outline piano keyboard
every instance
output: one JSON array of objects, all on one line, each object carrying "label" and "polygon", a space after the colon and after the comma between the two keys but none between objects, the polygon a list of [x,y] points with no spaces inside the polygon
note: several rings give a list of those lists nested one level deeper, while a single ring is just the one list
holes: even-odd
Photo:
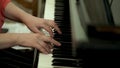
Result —
[{"label": "piano keyboard", "polygon": [[54,46],[53,51],[52,55],[53,54],[52,58],[53,57],[52,64],[53,66],[57,66],[70,67],[75,67],[73,68],[78,67],[80,68],[82,66],[81,64],[82,60],[76,59],[76,57],[74,57],[73,52],[72,41],[72,37],[71,30],[72,32],[71,28],[70,17],[69,0],[56,0],[55,3],[55,21],[61,29],[63,33],[62,35],[58,35],[56,32],[55,37],[55,39],[61,42],[62,46],[59,47],[55,46]]},{"label": "piano keyboard", "polygon": [[[55,20],[55,21],[59,26],[61,29],[63,33],[62,35],[57,35],[59,34],[55,33],[55,39],[61,42],[62,46],[59,47],[55,46],[53,48],[53,53],[51,54],[46,55],[41,53],[39,55],[38,64],[38,68],[107,68],[111,67],[115,68],[120,67],[118,61],[120,61],[119,55],[120,53],[120,47],[118,43],[113,43],[113,41],[110,43],[106,43],[102,41],[102,43],[100,40],[94,39],[94,41],[93,41],[89,39],[90,42],[88,43],[82,43],[78,46],[74,43],[81,41],[88,41],[88,38],[87,38],[83,28],[82,27],[80,18],[78,14],[78,12],[76,6],[76,1],[78,1],[82,2],[82,4],[80,2],[80,6],[79,6],[81,13],[81,18],[83,14],[84,16],[84,12],[82,15],[82,12],[83,6],[85,7],[85,5],[83,5],[83,3],[84,0],[46,0],[45,14],[44,18],[49,19]],[[74,52],[76,48],[77,46],[77,54]],[[70,6],[70,10],[69,8]],[[84,10],[85,12],[85,9]]]},{"label": "piano keyboard", "polygon": [[[76,6],[76,1],[84,1],[82,0],[46,0],[45,13],[44,18],[46,19],[50,19],[55,20],[55,21],[59,26],[61,29],[63,33],[62,35],[57,35],[59,34],[55,33],[55,37],[54,38],[62,43],[62,46],[60,47],[54,46],[53,51],[53,53],[51,54],[46,55],[41,53],[39,54],[38,65],[37,67],[40,68],[56,68],[54,67],[63,68],[82,68],[84,64],[83,63],[83,59],[78,58],[74,56],[75,52],[74,53],[74,48],[76,48],[75,42],[73,41],[78,41],[82,39],[82,40],[86,40],[86,37],[83,29],[81,25],[80,18],[79,18]],[[0,50],[0,65],[6,68],[26,68],[31,68],[33,64],[31,59],[33,59],[33,51],[31,51],[23,52],[12,49],[8,49],[6,50]],[[114,64],[110,62],[112,61],[115,62],[120,60],[118,54],[119,56],[119,51],[115,52],[111,51],[107,51],[106,54],[105,51],[107,50],[97,50],[99,51],[93,49],[94,51],[84,50],[86,53],[83,52],[83,55],[78,52],[80,52],[83,50],[81,49],[77,49],[79,50],[81,50],[77,52],[79,53],[78,56],[84,56],[84,63],[86,63],[86,68],[87,68],[87,64],[89,67],[89,65],[93,67],[95,65],[97,65],[95,68],[98,68],[97,66],[100,66],[103,68],[104,64],[103,65],[97,61],[107,61],[103,63],[108,67],[108,65],[116,66],[114,62]],[[20,30],[16,30],[16,31],[23,32],[23,30],[30,32],[27,28],[23,26],[24,28]],[[18,46],[17,48],[22,49],[24,48]],[[100,58],[103,57],[106,55],[107,57],[105,58]],[[109,61],[109,59],[107,59],[110,56],[111,56]],[[94,63],[91,63],[91,61],[94,61]],[[111,58],[116,58],[114,59],[111,60]],[[87,44],[88,45],[87,47],[91,44]],[[94,46],[94,44],[91,45],[93,45],[92,49]],[[16,47],[12,47],[15,48],[16,50]],[[106,65],[106,63],[107,63],[109,64]],[[102,45],[101,43],[100,47]],[[113,56],[110,55],[115,55]],[[70,6],[70,10],[69,8]],[[12,32],[11,30],[10,32]],[[86,44],[85,45],[82,46],[85,46]],[[97,45],[96,43],[95,45]],[[109,55],[107,55],[108,53]],[[90,53],[92,54],[89,54]]]},{"label": "piano keyboard", "polygon": [[[69,2],[70,4],[69,0],[46,0],[45,13],[44,18],[46,19],[50,19],[55,20],[55,21],[58,25],[62,31],[63,34],[61,35],[57,35],[59,34],[55,33],[55,37],[54,38],[60,42],[61,42],[62,46],[59,47],[55,46],[53,48],[53,53],[51,54],[46,55],[41,53],[39,55],[38,64],[38,68],[52,68],[56,67],[65,68],[81,68],[82,66],[82,59],[77,59],[74,55],[73,43],[72,36],[73,38],[72,34],[75,35],[71,32],[75,29],[71,27],[70,19],[70,15]],[[77,40],[85,38],[84,34],[83,29],[80,24],[78,20],[78,24],[76,23],[78,28],[78,29],[77,28],[78,35],[75,33],[77,36],[75,38],[77,37]],[[70,1],[73,1],[74,5],[76,3],[72,0]],[[74,26],[75,28],[76,26],[76,25]],[[79,28],[81,30],[78,30]],[[74,25],[73,23],[72,25]],[[76,30],[75,31],[76,33]]]},{"label": "piano keyboard", "polygon": [[[62,43],[62,46],[61,47],[57,47],[56,46],[54,47],[53,52],[52,54],[48,54],[48,55],[46,55],[41,53],[39,54],[39,59],[38,59],[38,68],[54,68],[54,67],[60,67],[60,68],[73,68],[74,67],[74,68],[81,68],[82,65],[81,61],[82,62],[82,59],[76,59],[76,57],[73,56],[73,54],[74,53],[72,48],[73,48],[73,40],[72,39],[74,34],[76,37],[75,38],[77,38],[78,41],[80,39],[82,38],[83,39],[84,38],[84,33],[82,28],[80,24],[80,22],[75,20],[76,22],[75,23],[73,22],[72,25],[76,25],[74,26],[75,27],[75,31],[74,28],[71,27],[70,18],[71,16],[70,16],[69,1],[72,3],[72,1],[73,1],[74,5],[76,0],[46,0],[45,13],[44,17],[45,19],[52,19],[52,20],[55,20],[56,23],[58,24],[61,29],[63,33],[62,35],[58,35],[57,33],[55,33],[55,39],[59,41]],[[23,61],[17,61],[18,64],[17,66],[13,66],[16,65],[16,61],[12,60],[10,58],[11,62],[15,62],[11,65],[10,66],[17,68],[16,67],[20,67],[21,66],[21,68],[23,68],[23,65],[24,67],[28,68],[28,67],[31,67],[32,65],[33,60],[29,60],[29,59],[33,59],[33,51],[30,51],[31,53],[30,54],[32,54],[32,55],[30,55],[31,57],[29,57],[29,59],[27,59],[25,57],[26,61],[24,60]],[[28,57],[28,54],[24,54],[24,52],[21,52],[21,51],[20,52],[21,54],[19,54],[17,58],[14,58],[18,60],[21,59],[22,60],[22,56],[26,57],[26,56]],[[13,55],[12,59],[14,59],[13,57],[15,57],[17,53],[18,54],[19,51],[18,52],[16,50],[14,51],[14,49],[12,50],[10,49],[10,51],[14,51],[13,53],[15,52],[16,54],[14,54],[14,55],[13,54],[10,54],[10,55]],[[75,14],[72,19],[74,19],[74,18],[80,18]],[[6,64],[6,61],[3,63],[4,66]],[[73,7],[71,10],[75,11]],[[7,53],[9,53],[9,48]],[[78,27],[76,31],[76,27]],[[19,63],[21,63],[21,65],[19,65]],[[74,12],[73,14],[77,12]],[[76,34],[76,32],[79,32]],[[2,52],[1,52],[1,55],[2,55]],[[2,58],[5,58],[1,56]],[[26,66],[24,66],[24,63]],[[28,33],[29,31],[27,31]],[[2,61],[0,63],[2,63]],[[8,62],[8,64],[10,63]],[[54,12],[54,11],[56,11]],[[79,22],[77,23],[77,22]],[[75,32],[73,33],[73,32]],[[21,55],[23,55],[21,56]],[[29,63],[29,62],[31,62]],[[74,16],[75,16],[75,17]],[[73,23],[74,23],[74,24]],[[25,32],[26,32],[26,31]],[[80,38],[79,38],[80,37]],[[1,60],[2,60],[2,59]],[[25,62],[24,61],[25,61]],[[28,64],[27,64],[28,63]],[[9,66],[9,65],[8,66]]]}]

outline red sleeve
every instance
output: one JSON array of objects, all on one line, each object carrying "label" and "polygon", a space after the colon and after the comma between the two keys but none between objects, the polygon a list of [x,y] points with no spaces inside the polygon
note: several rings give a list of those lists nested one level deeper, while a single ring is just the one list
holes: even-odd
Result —
[{"label": "red sleeve", "polygon": [[11,0],[0,0],[0,11],[3,15],[4,10],[6,6],[10,1]]},{"label": "red sleeve", "polygon": [[4,18],[5,20],[4,16],[4,12],[6,5],[11,1],[9,0],[0,0],[0,31],[1,33],[1,28],[4,22]]}]

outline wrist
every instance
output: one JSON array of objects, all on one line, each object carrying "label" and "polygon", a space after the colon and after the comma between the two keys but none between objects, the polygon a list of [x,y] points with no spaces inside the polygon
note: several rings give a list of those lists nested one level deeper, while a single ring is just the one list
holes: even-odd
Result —
[{"label": "wrist", "polygon": [[27,24],[27,21],[31,19],[33,16],[31,14],[25,13],[22,15],[21,14],[20,20],[22,23]]},{"label": "wrist", "polygon": [[16,45],[17,38],[16,34],[12,33],[9,33],[5,34],[0,34],[0,39],[1,37],[0,42],[1,47],[3,45],[4,45],[3,48],[6,47],[10,47],[14,45]]}]

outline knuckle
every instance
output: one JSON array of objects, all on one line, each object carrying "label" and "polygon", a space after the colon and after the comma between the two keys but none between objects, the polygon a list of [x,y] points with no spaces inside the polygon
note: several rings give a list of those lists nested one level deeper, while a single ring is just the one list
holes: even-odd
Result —
[{"label": "knuckle", "polygon": [[55,23],[52,24],[55,26],[57,26],[57,24]]},{"label": "knuckle", "polygon": [[44,47],[45,47],[48,45],[44,42],[40,44]]}]

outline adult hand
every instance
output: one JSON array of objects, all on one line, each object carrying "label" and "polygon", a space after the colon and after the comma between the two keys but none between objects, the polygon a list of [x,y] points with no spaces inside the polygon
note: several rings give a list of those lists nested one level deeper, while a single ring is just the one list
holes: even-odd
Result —
[{"label": "adult hand", "polygon": [[[33,16],[32,15],[27,13],[16,6],[11,2],[9,3],[8,4],[5,9],[5,14],[4,12],[6,18],[7,17],[9,19],[11,19],[15,21],[19,21],[25,24],[26,24],[26,25],[32,32],[39,33],[43,33],[39,31],[41,30],[40,29],[42,28],[46,30],[47,32],[48,30],[48,34],[49,33],[51,37],[53,37],[53,33],[51,29],[54,28],[60,35],[61,33],[61,32],[57,25],[54,21],[40,18]],[[15,9],[12,9],[13,8]]]},{"label": "adult hand", "polygon": [[16,40],[16,44],[19,45],[25,46],[28,47],[32,47],[36,48],[40,51],[46,54],[50,53],[51,51],[52,46],[51,43],[54,45],[58,46],[62,45],[57,41],[55,40],[51,37],[46,36],[38,33],[24,33],[20,34],[17,34],[18,39]]},{"label": "adult hand", "polygon": [[43,28],[47,31],[48,31],[51,37],[53,37],[53,32],[52,31],[53,27],[60,35],[62,33],[58,26],[57,25],[54,21],[40,18],[32,16],[29,17],[29,18],[24,21],[24,22],[29,29],[33,32],[37,33],[41,33],[40,30],[42,28]]}]

